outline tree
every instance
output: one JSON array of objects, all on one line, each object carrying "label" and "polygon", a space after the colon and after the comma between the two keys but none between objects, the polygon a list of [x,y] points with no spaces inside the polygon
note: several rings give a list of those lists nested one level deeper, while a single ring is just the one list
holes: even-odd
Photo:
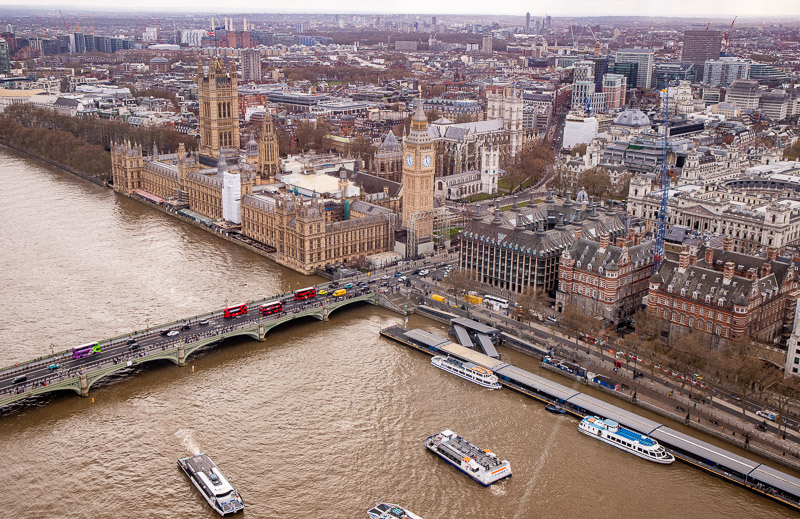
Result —
[{"label": "tree", "polygon": [[550,143],[541,139],[527,142],[518,152],[511,163],[506,167],[506,178],[512,180],[510,193],[514,191],[514,186],[518,185],[520,189],[527,181],[534,183],[543,177],[549,166],[554,163],[554,158]]},{"label": "tree", "polygon": [[537,315],[540,321],[552,307],[554,300],[543,289],[530,286],[528,286],[517,300],[517,304],[520,312],[528,316],[528,322],[531,316]]},{"label": "tree", "polygon": [[[670,366],[677,370],[683,374],[681,386],[681,391],[684,392],[686,383],[689,380],[695,381],[695,374],[703,369],[707,358],[705,354],[706,349],[701,338],[697,333],[689,332],[680,336],[679,340],[667,351],[667,357],[670,362]],[[693,393],[693,384],[690,384],[690,397]]]},{"label": "tree", "polygon": [[611,181],[607,173],[601,169],[595,168],[590,168],[585,170],[580,176],[578,181],[578,185],[583,188],[589,196],[600,198],[607,198],[612,191]]},{"label": "tree", "polygon": [[[579,345],[580,333],[584,332],[590,324],[588,318],[578,306],[573,304],[567,304],[563,310],[561,320],[565,327],[575,335],[575,344],[577,348]],[[587,346],[587,354],[590,351]]]},{"label": "tree", "polygon": [[651,380],[654,380],[654,373],[657,366],[661,364],[663,358],[666,351],[666,347],[661,339],[661,328],[658,319],[644,310],[639,310],[634,316],[632,320],[635,328],[634,339],[631,341],[629,351],[634,351],[637,358],[641,363],[643,357],[650,372]]},{"label": "tree", "polygon": [[350,153],[355,157],[357,157],[364,163],[366,171],[370,169],[369,165],[370,165],[374,157],[375,149],[372,144],[372,142],[368,137],[358,136],[352,140],[348,148]]},{"label": "tree", "polygon": [[550,189],[552,189],[562,196],[568,187],[568,182],[566,176],[564,172],[560,167],[556,167],[553,176],[548,180],[547,185]]},{"label": "tree", "polygon": [[719,368],[724,374],[722,378],[726,386],[730,388],[740,399],[742,415],[743,420],[746,416],[746,399],[755,392],[763,382],[769,378],[770,374],[765,368],[763,361],[760,357],[761,351],[753,337],[745,335],[730,341],[722,358]]},{"label": "tree", "polygon": [[586,152],[587,146],[587,144],[583,143],[573,146],[570,150],[570,155],[573,156],[584,156]]},{"label": "tree", "polygon": [[462,300],[466,299],[466,294],[472,290],[479,287],[478,281],[473,280],[464,270],[458,270],[450,274],[443,283],[444,286],[448,288],[450,292],[456,300]]},{"label": "tree", "polygon": [[778,429],[783,428],[783,437],[785,440],[786,430],[786,420],[791,403],[800,399],[800,378],[791,375],[775,383],[772,387],[773,395],[771,399],[777,411],[779,420]]}]

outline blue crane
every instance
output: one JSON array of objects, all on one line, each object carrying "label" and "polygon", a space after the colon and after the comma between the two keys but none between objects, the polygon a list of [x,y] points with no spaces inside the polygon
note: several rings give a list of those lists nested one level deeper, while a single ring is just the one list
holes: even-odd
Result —
[{"label": "blue crane", "polygon": [[653,257],[653,273],[657,272],[663,259],[664,243],[666,234],[668,205],[669,179],[667,174],[668,170],[667,156],[669,131],[668,92],[668,88],[662,89],[663,99],[664,118],[663,123],[663,138],[661,154],[661,163],[659,175],[662,194],[660,208],[656,224],[655,237],[655,243]]}]

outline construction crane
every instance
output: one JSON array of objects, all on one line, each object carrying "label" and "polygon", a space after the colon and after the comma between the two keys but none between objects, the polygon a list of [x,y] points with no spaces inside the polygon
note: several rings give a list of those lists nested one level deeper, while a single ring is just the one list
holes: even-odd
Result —
[{"label": "construction crane", "polygon": [[656,222],[655,241],[653,256],[653,273],[657,272],[660,266],[663,256],[667,222],[669,182],[667,157],[669,128],[668,93],[668,88],[662,89],[663,97],[663,138],[661,154],[661,163],[659,175],[662,194],[660,208]]},{"label": "construction crane", "polygon": [[58,12],[64,24],[66,32],[69,32],[69,26],[63,14],[59,8]]},{"label": "construction crane", "polygon": [[724,35],[725,45],[726,49],[729,48],[730,40],[729,41],[730,33],[732,32],[734,24],[738,16],[735,16],[731,24],[729,29]]}]

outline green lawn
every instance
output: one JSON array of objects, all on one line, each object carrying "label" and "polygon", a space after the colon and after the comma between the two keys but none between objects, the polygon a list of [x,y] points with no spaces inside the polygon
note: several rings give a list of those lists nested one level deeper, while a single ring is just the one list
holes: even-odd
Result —
[{"label": "green lawn", "polygon": [[[501,211],[507,211],[513,209],[513,204],[510,205],[502,206],[500,208]],[[517,204],[519,208],[525,207],[530,203],[527,201],[523,201],[525,202],[520,202]]]},{"label": "green lawn", "polygon": [[[507,191],[511,189],[511,184],[508,178],[502,178],[498,180],[498,189],[504,189]],[[532,179],[528,179],[523,182],[521,187],[514,187],[517,189],[523,189],[529,187],[532,183]]]},{"label": "green lawn", "polygon": [[462,200],[469,202],[476,202],[485,200],[493,198],[500,196],[499,194],[493,194],[479,193],[466,198]]}]

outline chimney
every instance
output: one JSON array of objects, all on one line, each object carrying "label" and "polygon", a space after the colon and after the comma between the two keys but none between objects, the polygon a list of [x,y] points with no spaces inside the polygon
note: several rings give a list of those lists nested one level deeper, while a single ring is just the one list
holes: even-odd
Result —
[{"label": "chimney", "polygon": [[683,272],[689,266],[690,260],[689,258],[690,254],[688,250],[685,249],[680,252],[679,258],[679,272]]},{"label": "chimney", "polygon": [[723,250],[729,252],[731,252],[733,249],[732,237],[726,236],[723,240]]},{"label": "chimney", "polygon": [[710,248],[706,248],[705,253],[705,262],[707,267],[712,268],[713,264],[714,250],[709,247]]},{"label": "chimney", "polygon": [[616,246],[621,248],[625,246],[626,241],[625,238],[621,237],[617,237],[616,242]]},{"label": "chimney", "polygon": [[724,275],[723,284],[728,285],[732,280],[734,276],[735,268],[735,264],[729,261],[725,263],[724,268]]},{"label": "chimney", "polygon": [[581,239],[582,235],[582,230],[579,226],[575,231],[574,233],[574,237],[575,241]]},{"label": "chimney", "polygon": [[640,244],[641,242],[641,233],[639,232],[635,232],[634,234],[634,238],[633,245],[636,246]]},{"label": "chimney", "polygon": [[610,239],[609,234],[607,231],[603,231],[600,236],[600,250],[604,250],[607,249],[610,243]]},{"label": "chimney", "polygon": [[776,247],[768,247],[767,250],[767,259],[771,261],[773,261],[777,260],[778,250]]},{"label": "chimney", "polygon": [[771,263],[769,262],[764,262],[761,267],[760,269],[759,278],[763,278],[767,276],[771,273]]},{"label": "chimney", "polygon": [[697,264],[697,254],[698,250],[694,247],[690,247],[689,252],[689,265],[694,266],[698,265]]}]

